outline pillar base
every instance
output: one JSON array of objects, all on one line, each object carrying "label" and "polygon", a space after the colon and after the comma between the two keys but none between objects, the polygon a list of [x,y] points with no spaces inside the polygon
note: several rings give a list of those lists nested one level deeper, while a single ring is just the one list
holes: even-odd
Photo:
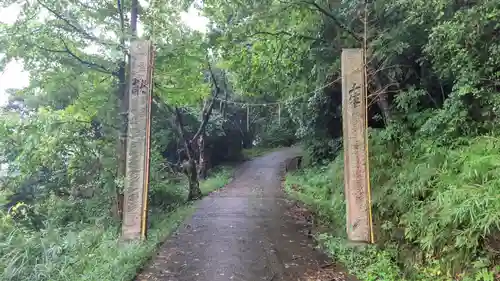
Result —
[{"label": "pillar base", "polygon": [[370,243],[362,241],[354,241],[348,240],[346,244],[348,247],[353,248],[359,249],[363,249],[370,245]]}]

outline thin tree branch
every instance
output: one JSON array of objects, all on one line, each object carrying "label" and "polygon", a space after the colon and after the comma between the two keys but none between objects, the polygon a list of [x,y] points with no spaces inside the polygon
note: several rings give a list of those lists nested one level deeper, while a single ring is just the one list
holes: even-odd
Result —
[{"label": "thin tree branch", "polygon": [[317,38],[305,35],[297,34],[293,34],[286,31],[271,32],[263,31],[258,31],[256,32],[251,34],[246,37],[250,38],[248,37],[253,37],[256,35],[264,35],[277,36],[284,35],[297,38],[306,40],[319,41],[327,43],[327,41],[321,38]]},{"label": "thin tree branch", "polygon": [[93,69],[102,73],[114,75],[116,75],[116,72],[111,71],[104,67],[104,66],[88,61],[87,61],[81,58],[71,51],[68,46],[64,40],[61,40],[64,46],[64,50],[57,50],[51,49],[36,45],[34,46],[40,49],[48,52],[57,53],[66,53],[68,54],[82,64],[87,65],[88,67]]},{"label": "thin tree branch", "polygon": [[[172,108],[167,104],[161,100],[162,99],[158,97],[154,97],[153,96],[152,101],[160,110],[162,110],[167,113],[170,114],[170,117],[166,119],[168,120],[168,121],[172,127],[173,128],[177,128],[177,124],[173,121],[171,117],[172,117],[175,115],[175,110]],[[177,130],[173,130],[176,135],[180,138],[181,138],[181,135],[179,131]]]},{"label": "thin tree branch", "polygon": [[318,11],[322,13],[334,21],[337,26],[348,33],[356,40],[360,42],[363,40],[360,36],[358,36],[355,32],[351,30],[344,24],[334,15],[320,6],[320,5],[313,1],[301,1],[301,3],[306,4],[312,6]]},{"label": "thin tree branch", "polygon": [[208,106],[209,107],[205,106],[202,112],[202,123],[201,123],[199,128],[191,140],[191,142],[192,142],[198,138],[200,134],[204,133],[213,109],[215,102],[216,99],[221,91],[221,90],[216,80],[216,78],[211,66],[210,62],[209,61],[208,66],[215,89],[212,99]]},{"label": "thin tree branch", "polygon": [[115,75],[115,73],[100,65],[95,63],[83,60],[70,50],[68,46],[64,40],[61,40],[65,48],[65,51],[71,56],[77,60],[81,63],[87,65],[87,66],[96,68],[102,72],[111,74]]},{"label": "thin tree branch", "polygon": [[113,44],[103,42],[97,37],[94,35],[87,32],[83,29],[77,26],[68,19],[59,14],[58,12],[51,8],[40,0],[36,0],[39,4],[40,5],[51,13],[58,19],[62,21],[69,26],[75,31],[81,34],[88,39],[93,41],[107,45],[111,45]]}]

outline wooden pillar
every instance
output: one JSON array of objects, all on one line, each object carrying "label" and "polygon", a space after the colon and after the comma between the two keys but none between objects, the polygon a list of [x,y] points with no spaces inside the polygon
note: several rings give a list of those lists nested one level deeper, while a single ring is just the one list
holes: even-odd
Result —
[{"label": "wooden pillar", "polygon": [[347,208],[346,222],[348,239],[354,242],[362,242],[373,243],[373,238],[371,211],[370,192],[368,168],[367,141],[367,116],[366,105],[367,107],[363,55],[362,49],[344,49],[342,52],[341,62],[342,72],[342,104],[343,126],[344,164],[344,183]]},{"label": "wooden pillar", "polygon": [[151,99],[152,71],[152,45],[150,41],[138,40],[140,41],[133,41],[130,48],[131,56],[131,70],[129,86],[129,118],[127,140],[126,173],[125,182],[124,205],[124,210],[122,230],[122,238],[125,240],[135,240],[140,238],[144,239],[146,234],[147,201],[149,174],[149,152],[150,130]]}]

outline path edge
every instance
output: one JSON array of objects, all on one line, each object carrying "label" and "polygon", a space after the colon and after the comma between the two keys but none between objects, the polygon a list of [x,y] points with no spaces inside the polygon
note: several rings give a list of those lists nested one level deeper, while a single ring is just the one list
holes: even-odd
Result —
[{"label": "path edge", "polygon": [[[295,205],[305,209],[309,211],[313,215],[313,219],[316,220],[317,215],[315,211],[311,210],[310,206],[296,198],[285,190],[285,183],[287,174],[303,169],[302,164],[303,156],[304,155],[300,154],[295,156],[287,158],[282,164],[280,168],[280,174],[281,180],[280,187],[282,191],[287,199],[292,201]],[[326,255],[330,259],[331,263],[320,266],[320,269],[324,269],[330,267],[332,267],[339,271],[339,273],[343,274],[346,281],[358,281],[360,280],[349,271],[345,266],[345,265],[336,261],[336,258],[326,251],[323,244],[317,239],[316,235],[313,235],[312,232],[315,226],[313,221],[310,231],[309,238],[313,240],[316,245],[316,250],[321,252]]]}]

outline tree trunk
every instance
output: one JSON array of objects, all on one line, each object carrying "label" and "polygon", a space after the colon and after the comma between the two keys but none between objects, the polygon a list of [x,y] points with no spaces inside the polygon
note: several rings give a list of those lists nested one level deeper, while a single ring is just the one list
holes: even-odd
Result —
[{"label": "tree trunk", "polygon": [[[118,73],[119,87],[118,91],[119,111],[119,133],[117,145],[117,179],[124,184],[126,175],[127,138],[128,124],[129,99],[127,83],[127,57],[130,62],[130,57],[125,54],[122,62],[120,62]],[[113,216],[118,220],[121,220],[123,216],[123,192],[122,187],[119,183],[115,188],[114,212]],[[138,0],[132,0],[130,24],[131,24],[131,33],[134,38],[137,32],[138,6]],[[119,42],[123,48],[125,44],[125,33],[123,9],[121,5],[121,0],[118,3],[118,8],[120,15],[122,35]]]},{"label": "tree trunk", "polygon": [[208,165],[208,158],[207,156],[205,142],[206,138],[206,134],[201,134],[199,138],[198,139],[199,161],[198,172],[198,177],[201,179],[206,179],[207,175]]},{"label": "tree trunk", "polygon": [[379,94],[377,100],[377,104],[379,107],[381,111],[386,125],[388,125],[390,122],[392,118],[388,101],[388,96],[386,92],[383,92]]},{"label": "tree trunk", "polygon": [[[126,156],[128,119],[128,97],[126,81],[126,66],[125,62],[122,62],[118,71],[119,86],[117,95],[119,100],[119,128],[117,146],[117,178],[120,182],[124,182],[126,171]],[[123,204],[121,204],[120,199],[123,195],[122,185],[118,184],[115,187],[115,194],[113,212],[113,217],[117,220],[121,220],[123,212]]]},{"label": "tree trunk", "polygon": [[121,220],[122,218],[123,212],[124,194],[122,193],[117,193],[116,196],[117,197],[113,199],[115,200],[113,203],[112,210],[113,218],[117,220]]},{"label": "tree trunk", "polygon": [[199,184],[197,171],[195,161],[191,158],[185,162],[185,168],[184,166],[185,173],[188,179],[188,184],[189,190],[188,197],[188,201],[193,201],[201,198],[202,197],[202,193]]},{"label": "tree trunk", "polygon": [[221,113],[223,117],[224,121],[226,119],[227,107],[228,107],[227,103],[229,96],[229,91],[227,87],[226,77],[225,72],[222,72],[222,74],[223,90],[225,95],[224,100],[221,107]]},{"label": "tree trunk", "polygon": [[183,122],[182,115],[179,108],[175,108],[176,117],[178,130],[181,140],[183,141],[187,156],[188,160],[184,161],[182,168],[188,179],[188,184],[189,190],[188,201],[195,200],[201,198],[202,194],[200,188],[199,189],[198,173],[194,159],[195,154],[191,145],[191,144],[187,138],[184,130],[184,126]]},{"label": "tree trunk", "polygon": [[[167,106],[167,109],[175,114],[176,118],[176,125],[179,137],[183,143],[188,159],[182,163],[182,169],[188,178],[189,190],[188,200],[194,200],[201,198],[202,194],[199,185],[199,180],[198,176],[200,172],[202,178],[206,177],[207,161],[205,146],[205,135],[206,127],[210,118],[215,102],[221,90],[217,83],[216,79],[209,62],[208,66],[211,74],[212,81],[214,86],[212,99],[205,101],[201,114],[202,121],[197,131],[190,140],[187,137],[184,127],[182,115],[179,108],[172,109]],[[200,152],[199,161],[200,169],[197,168],[195,157],[195,152],[193,148],[194,141],[198,141],[198,147]]]},{"label": "tree trunk", "polygon": [[251,133],[249,132],[244,132],[242,135],[243,139],[242,140],[242,148],[244,149],[248,149],[252,148],[253,144],[253,137]]},{"label": "tree trunk", "polygon": [[390,111],[390,106],[388,100],[388,95],[386,89],[383,88],[382,83],[376,72],[373,68],[369,68],[370,72],[374,74],[370,76],[373,80],[374,87],[375,89],[374,93],[378,94],[375,98],[378,106],[382,113],[384,120],[384,122],[387,126],[391,121],[392,119],[392,115]]}]

